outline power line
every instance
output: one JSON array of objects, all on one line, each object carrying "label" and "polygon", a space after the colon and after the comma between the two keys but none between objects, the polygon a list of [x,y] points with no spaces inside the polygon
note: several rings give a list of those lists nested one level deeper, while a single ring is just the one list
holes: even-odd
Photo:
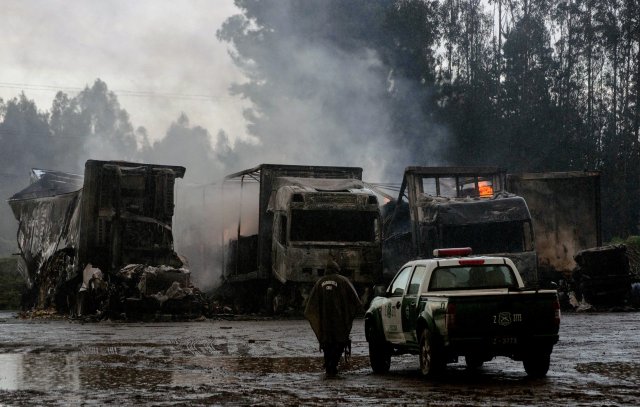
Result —
[{"label": "power line", "polygon": [[10,130],[0,129],[0,136],[19,137],[25,136],[30,137],[41,137],[39,136],[48,137],[52,137],[52,139],[64,138],[75,139],[89,138],[89,135],[72,135],[67,133],[65,134],[53,134],[49,129],[45,132],[36,133],[30,132],[25,132],[18,130]]},{"label": "power line", "polygon": [[[214,100],[223,97],[227,97],[227,95],[225,94],[218,96],[203,94],[193,94],[170,92],[161,92],[146,90],[136,90],[112,89],[111,91],[119,96],[128,97],[170,98],[176,99],[195,100]],[[0,88],[13,89],[50,92],[64,91],[73,92],[80,92],[88,87],[75,87],[51,85],[18,83],[8,82],[0,82]]]}]

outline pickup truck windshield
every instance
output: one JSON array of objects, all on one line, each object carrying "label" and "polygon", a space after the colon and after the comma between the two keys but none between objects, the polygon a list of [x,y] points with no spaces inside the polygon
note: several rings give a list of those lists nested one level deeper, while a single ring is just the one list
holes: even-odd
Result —
[{"label": "pickup truck windshield", "polygon": [[480,266],[462,266],[444,267],[438,268],[433,271],[429,285],[429,291],[460,290],[485,289],[492,288],[517,288],[517,282],[512,270],[507,265],[484,265]]},{"label": "pickup truck windshield", "polygon": [[377,240],[377,213],[372,211],[340,210],[291,210],[291,218],[290,240],[298,242],[374,242]]}]

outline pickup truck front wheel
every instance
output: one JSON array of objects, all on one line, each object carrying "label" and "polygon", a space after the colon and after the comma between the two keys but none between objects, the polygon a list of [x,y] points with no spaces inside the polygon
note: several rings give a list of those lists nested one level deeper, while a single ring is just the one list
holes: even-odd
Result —
[{"label": "pickup truck front wheel", "polygon": [[369,353],[371,368],[375,374],[383,374],[388,372],[390,368],[391,358],[391,352],[388,345],[385,343],[377,341],[370,341],[369,344]]},{"label": "pickup truck front wheel", "polygon": [[368,324],[367,328],[369,331],[369,355],[371,368],[375,374],[383,374],[388,372],[390,368],[391,358],[391,350],[389,345],[385,342],[377,339],[373,331],[373,326]]},{"label": "pickup truck front wheel", "polygon": [[431,378],[442,369],[444,365],[434,342],[433,336],[425,327],[422,331],[420,338],[420,350],[419,357],[421,374],[425,377]]},{"label": "pickup truck front wheel", "polygon": [[550,352],[536,352],[526,356],[523,360],[523,364],[525,371],[529,377],[536,378],[540,378],[545,377],[547,373],[550,365]]}]

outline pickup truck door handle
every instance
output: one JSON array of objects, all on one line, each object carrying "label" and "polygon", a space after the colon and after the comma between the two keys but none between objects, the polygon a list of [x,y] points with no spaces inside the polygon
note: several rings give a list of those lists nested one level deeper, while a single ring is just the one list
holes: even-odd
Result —
[{"label": "pickup truck door handle", "polygon": [[401,307],[401,303],[402,302],[398,301],[395,306],[399,309]]}]

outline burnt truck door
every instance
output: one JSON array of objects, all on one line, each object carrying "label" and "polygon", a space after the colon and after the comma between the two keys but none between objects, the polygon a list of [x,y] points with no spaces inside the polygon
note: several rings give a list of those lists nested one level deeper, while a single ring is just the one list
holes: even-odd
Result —
[{"label": "burnt truck door", "polygon": [[440,235],[437,224],[421,224],[418,230],[419,232],[419,244],[417,248],[417,253],[414,255],[419,258],[429,258],[432,256],[433,250],[442,247]]},{"label": "burnt truck door", "polygon": [[405,295],[402,302],[402,313],[401,311],[402,327],[406,342],[411,343],[417,343],[418,340],[416,334],[416,325],[418,314],[417,305],[419,300],[421,283],[423,282],[427,269],[425,265],[417,265],[412,275]]},{"label": "burnt truck door", "polygon": [[399,271],[395,278],[388,289],[387,296],[383,302],[381,308],[383,329],[385,334],[386,340],[391,343],[398,344],[404,344],[406,341],[402,325],[402,310],[403,298],[405,294],[413,266],[409,265]]}]

